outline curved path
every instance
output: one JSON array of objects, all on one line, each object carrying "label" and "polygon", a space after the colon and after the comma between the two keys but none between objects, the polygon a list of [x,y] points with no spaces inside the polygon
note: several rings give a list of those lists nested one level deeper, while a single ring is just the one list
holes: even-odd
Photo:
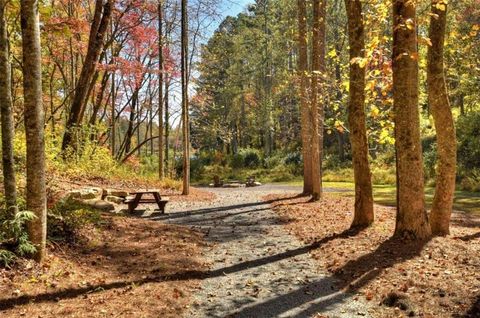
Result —
[{"label": "curved path", "polygon": [[336,290],[334,286],[335,279],[320,271],[308,252],[312,248],[301,243],[293,236],[287,233],[276,213],[271,210],[269,204],[262,201],[264,195],[274,193],[298,193],[300,188],[288,186],[263,186],[255,188],[225,189],[209,189],[217,195],[217,199],[213,202],[198,204],[185,203],[181,205],[172,205],[167,215],[155,218],[165,222],[190,226],[206,233],[206,239],[212,243],[204,256],[211,264],[210,272],[202,282],[201,286],[186,317],[341,317],[369,317],[368,308],[353,296]]}]

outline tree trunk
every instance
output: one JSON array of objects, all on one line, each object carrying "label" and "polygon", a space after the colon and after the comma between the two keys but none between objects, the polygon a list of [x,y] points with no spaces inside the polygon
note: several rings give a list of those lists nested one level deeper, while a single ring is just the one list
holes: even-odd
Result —
[{"label": "tree trunk", "polygon": [[397,213],[395,234],[399,236],[414,239],[424,239],[430,236],[430,227],[425,209],[423,159],[420,138],[420,131],[418,101],[418,60],[416,26],[416,3],[409,0],[393,0],[393,89],[394,107],[396,162],[397,168]]},{"label": "tree trunk", "polygon": [[432,14],[430,20],[429,38],[432,44],[428,49],[427,79],[428,89],[428,98],[431,113],[433,117],[437,136],[438,167],[437,168],[436,185],[430,218],[430,223],[433,235],[448,235],[455,188],[456,166],[456,137],[454,123],[448,95],[445,77],[443,52],[446,27],[447,7],[447,1],[443,0],[432,0]]},{"label": "tree trunk", "polygon": [[169,134],[170,130],[169,123],[170,118],[169,107],[169,95],[170,79],[167,77],[165,80],[165,121],[164,119],[165,127],[165,137],[164,135],[165,141],[165,166],[164,170],[166,175],[169,176]]},{"label": "tree trunk", "polygon": [[325,73],[325,42],[326,20],[326,0],[313,0],[313,25],[312,48],[312,71],[311,94],[310,120],[311,126],[311,152],[312,196],[312,200],[316,201],[319,200],[322,194],[322,186],[321,173],[323,142],[323,122],[324,106],[320,96],[324,89],[323,80]]},{"label": "tree trunk", "polygon": [[5,14],[7,0],[0,0],[0,75],[0,100],[1,122],[2,144],[2,158],[6,209],[13,216],[17,209],[17,196],[16,185],[15,166],[13,149],[14,137],[14,122],[12,109],[11,86],[11,67],[9,59],[9,46]]},{"label": "tree trunk", "polygon": [[42,262],[45,257],[46,237],[46,200],[45,177],[45,156],[44,133],[44,114],[42,102],[42,78],[40,37],[38,4],[37,0],[23,0],[21,3],[21,18],[23,61],[24,111],[27,150],[26,148],[27,161],[26,178],[27,178],[26,193],[27,209],[35,214],[36,218],[28,224],[29,236],[37,250],[34,256],[35,261]]},{"label": "tree trunk", "polygon": [[298,56],[298,75],[300,82],[299,91],[301,114],[301,128],[302,150],[304,166],[304,181],[303,194],[312,194],[313,190],[312,168],[311,159],[312,154],[311,143],[310,110],[307,87],[309,82],[307,73],[308,67],[307,29],[306,12],[306,4],[305,0],[298,0]]},{"label": "tree trunk", "polygon": [[159,177],[161,181],[164,177],[164,141],[163,137],[164,127],[163,107],[164,99],[163,93],[164,77],[164,67],[163,44],[163,1],[159,0],[158,7],[158,37],[159,59],[159,81],[158,85],[159,89],[158,111],[159,125],[158,131],[159,135],[159,140],[158,144],[159,150]]},{"label": "tree trunk", "polygon": [[[348,109],[348,120],[350,131],[350,138],[352,149],[352,160],[354,173],[355,189],[355,202],[354,219],[351,227],[365,227],[371,224],[374,220],[373,197],[372,192],[371,173],[368,158],[368,144],[366,128],[365,103],[365,67],[361,67],[358,63],[350,63],[350,83]],[[348,18],[348,35],[350,50],[350,61],[356,58],[365,59],[365,36],[362,12],[362,5],[360,0],[345,0],[345,4]]]},{"label": "tree trunk", "polygon": [[75,91],[69,116],[66,124],[65,131],[62,143],[62,152],[72,146],[74,130],[82,121],[89,89],[104,43],[104,39],[112,12],[114,0],[107,0],[104,5],[103,0],[96,0],[94,17],[90,31],[87,54],[77,83],[75,87]]},{"label": "tree trunk", "polygon": [[183,140],[183,189],[182,194],[187,196],[190,192],[190,156],[189,125],[188,87],[188,65],[187,61],[188,55],[188,41],[187,0],[182,0],[181,5],[181,52],[182,94],[182,98]]}]

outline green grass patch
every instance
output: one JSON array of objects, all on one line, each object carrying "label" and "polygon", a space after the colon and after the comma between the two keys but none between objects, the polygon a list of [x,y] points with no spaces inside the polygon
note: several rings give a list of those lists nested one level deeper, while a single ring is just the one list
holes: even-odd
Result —
[{"label": "green grass patch", "polygon": [[[480,193],[458,190],[455,192],[454,209],[480,215]],[[396,206],[396,187],[392,185],[373,185],[374,201],[378,204],[389,206]],[[354,183],[350,182],[323,182],[323,183],[324,188],[328,188],[335,192],[340,193],[345,196],[354,197]],[[434,191],[434,187],[426,187],[425,190],[426,203],[428,208],[430,208],[433,199]],[[289,182],[281,183],[296,186],[302,186],[304,182],[300,179]]]}]

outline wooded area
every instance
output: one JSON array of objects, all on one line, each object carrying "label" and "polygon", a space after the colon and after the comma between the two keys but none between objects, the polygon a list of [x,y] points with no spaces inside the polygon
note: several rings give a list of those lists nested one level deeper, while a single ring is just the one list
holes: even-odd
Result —
[{"label": "wooded area", "polygon": [[[204,194],[193,186],[230,184],[283,183],[294,185],[301,181],[301,193],[314,208],[331,205],[332,182],[352,184],[354,197],[348,236],[373,227],[378,220],[378,188],[392,189],[389,204],[396,206],[393,239],[412,244],[425,244],[435,237],[451,237],[452,216],[459,203],[474,206],[465,212],[472,221],[477,217],[480,187],[480,1],[344,0],[254,0],[235,16],[225,16],[223,0],[87,0],[0,0],[0,97],[3,187],[0,233],[0,264],[7,268],[23,257],[43,264],[48,258],[49,245],[55,244],[54,233],[66,241],[92,220],[92,215],[72,203],[76,212],[68,215],[63,196],[74,187],[101,183],[135,192],[137,187],[182,194],[181,202],[201,202]],[[268,203],[295,198],[274,197]],[[292,231],[303,240],[302,232],[294,226]]]}]

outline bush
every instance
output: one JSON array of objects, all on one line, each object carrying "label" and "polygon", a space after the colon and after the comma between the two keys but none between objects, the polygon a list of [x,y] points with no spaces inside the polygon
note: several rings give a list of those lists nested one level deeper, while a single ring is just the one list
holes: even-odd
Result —
[{"label": "bush", "polygon": [[291,174],[298,176],[303,174],[303,159],[301,154],[299,151],[295,151],[288,154],[287,155],[284,159],[284,163],[288,168]]},{"label": "bush", "polygon": [[230,168],[231,167],[235,169],[243,168],[245,163],[245,159],[244,154],[240,153],[239,153],[232,155],[229,161]]},{"label": "bush", "polygon": [[35,246],[30,242],[26,228],[26,223],[32,220],[36,217],[32,212],[24,211],[17,212],[12,218],[7,217],[6,211],[3,211],[2,216],[2,221],[0,225],[0,263],[5,267],[9,267],[16,260],[17,255],[22,256],[32,255],[36,250]]},{"label": "bush", "polygon": [[99,225],[101,221],[101,217],[100,212],[74,200],[67,199],[63,199],[56,204],[55,207],[50,210],[48,214],[48,233],[49,239],[60,241],[66,241],[71,243],[75,242],[80,235],[80,231],[89,224]]},{"label": "bush", "polygon": [[480,169],[480,113],[476,112],[461,116],[457,122],[458,157],[458,163],[466,169]]},{"label": "bush", "polygon": [[461,179],[460,186],[461,189],[467,191],[476,192],[480,192],[480,170],[478,169],[473,169],[473,170],[469,172],[469,174],[465,176]]},{"label": "bush", "polygon": [[250,148],[245,148],[247,149],[240,149],[239,153],[244,159],[244,167],[249,168],[256,168],[260,166],[261,162],[261,158],[258,150]]}]

